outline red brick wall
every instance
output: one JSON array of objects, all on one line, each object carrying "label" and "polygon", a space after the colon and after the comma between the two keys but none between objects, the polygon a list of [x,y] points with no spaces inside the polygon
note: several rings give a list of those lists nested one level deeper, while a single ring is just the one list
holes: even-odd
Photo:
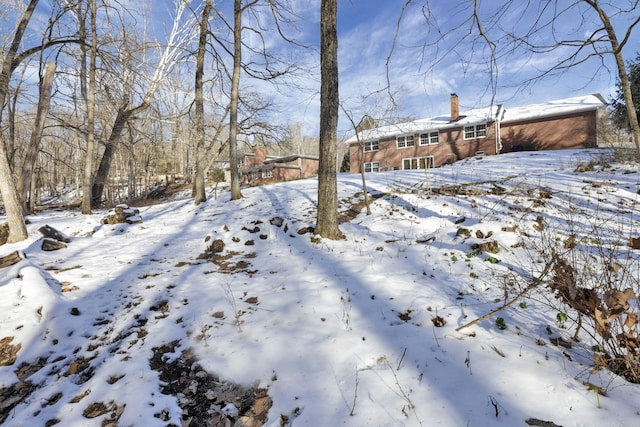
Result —
[{"label": "red brick wall", "polygon": [[311,177],[316,176],[318,170],[319,162],[317,159],[307,158],[297,158],[290,162],[286,163],[286,165],[294,167],[274,167],[272,170],[272,178],[261,178],[256,182],[260,183],[278,181],[285,181]]},{"label": "red brick wall", "polygon": [[541,150],[587,148],[597,147],[596,111],[589,111],[550,119],[542,119],[535,121],[527,121],[508,123],[502,123],[502,135],[503,152],[527,150]]},{"label": "red brick wall", "polygon": [[[525,150],[543,150],[597,147],[597,111],[588,111],[558,117],[507,123],[502,123],[501,132],[502,152]],[[490,155],[496,154],[495,141],[495,124],[490,122],[487,126],[487,137],[473,140],[463,140],[463,127],[440,130],[439,144],[419,146],[419,135],[414,136],[416,146],[399,150],[396,145],[396,137],[380,140],[378,151],[361,153],[358,144],[354,144],[349,147],[350,157],[350,172],[359,173],[363,153],[365,162],[379,162],[381,170],[402,169],[402,158],[434,156],[436,166],[440,166],[452,160],[454,161],[473,156],[480,150]]]},{"label": "red brick wall", "polygon": [[[464,140],[463,127],[439,130],[439,144],[420,145],[420,138],[419,134],[414,135],[415,147],[397,149],[396,137],[379,140],[379,150],[364,153],[364,162],[379,162],[381,170],[387,170],[402,169],[402,160],[406,158],[433,156],[436,167],[454,161],[473,156],[480,150],[488,154],[496,154],[495,128],[494,123],[487,123],[487,136],[483,138]],[[350,159],[350,173],[359,173],[362,161],[362,155],[358,144],[354,144],[349,147]]]}]

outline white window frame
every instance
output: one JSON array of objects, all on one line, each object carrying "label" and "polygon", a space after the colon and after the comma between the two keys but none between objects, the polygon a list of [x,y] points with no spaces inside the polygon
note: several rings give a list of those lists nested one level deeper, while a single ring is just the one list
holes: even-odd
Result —
[{"label": "white window frame", "polygon": [[363,166],[364,168],[364,172],[366,173],[375,172],[379,172],[380,170],[379,162],[365,162]]},{"label": "white window frame", "polygon": [[378,151],[379,149],[379,142],[380,141],[377,140],[373,141],[365,141],[363,144],[363,151],[365,152]]},{"label": "white window frame", "polygon": [[260,175],[258,171],[253,171],[251,174],[251,180],[258,180]]},{"label": "white window frame", "polygon": [[397,148],[400,149],[414,147],[415,145],[415,140],[414,135],[405,135],[403,136],[398,136],[396,139]]},{"label": "white window frame", "polygon": [[421,146],[428,145],[434,145],[439,143],[439,132],[437,129],[436,131],[432,131],[423,133],[420,134],[420,144]]},{"label": "white window frame", "polygon": [[487,135],[487,124],[485,123],[475,125],[465,126],[463,130],[464,134],[464,138],[465,140],[481,138],[485,138]]},{"label": "white window frame", "polygon": [[263,170],[262,171],[262,178],[272,178],[273,176],[273,170],[271,169],[265,169]]},{"label": "white window frame", "polygon": [[421,170],[433,168],[435,165],[435,156],[424,156],[420,157],[402,158],[402,170]]}]

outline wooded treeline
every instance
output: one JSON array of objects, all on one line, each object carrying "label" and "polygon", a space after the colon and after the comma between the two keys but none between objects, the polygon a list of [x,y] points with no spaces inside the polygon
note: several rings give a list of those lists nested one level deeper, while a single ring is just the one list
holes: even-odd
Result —
[{"label": "wooded treeline", "polygon": [[[85,165],[90,162],[92,206],[137,197],[158,180],[191,180],[200,161],[207,170],[217,166],[228,167],[229,111],[234,54],[234,23],[208,2],[166,1],[161,7],[150,2],[128,6],[122,2],[77,0],[69,1],[29,2],[35,11],[10,65],[14,68],[6,94],[2,132],[9,162],[25,214],[30,212],[42,194],[52,195],[64,188],[79,188],[82,193]],[[317,154],[317,140],[305,138],[299,122],[286,125],[270,124],[267,118],[271,101],[253,90],[247,89],[241,93],[236,111],[238,154],[242,156],[247,144],[279,144],[277,151]],[[269,51],[244,42],[240,34],[239,46],[247,52],[247,62],[236,64],[239,70],[266,81],[287,77],[295,72],[295,64],[285,63]],[[273,10],[283,22],[293,14],[285,2],[254,2],[245,2],[242,12],[254,36],[268,29],[254,26],[256,19]],[[202,123],[198,124],[194,82],[199,44],[201,48],[200,98],[206,100],[201,106]],[[18,1],[5,10],[2,17],[8,28],[24,16],[24,5]],[[93,42],[95,46],[95,65],[90,61]],[[3,46],[4,58],[8,51],[8,40]]]},{"label": "wooded treeline", "polygon": [[[62,188],[75,188],[84,214],[102,203],[134,198],[157,180],[192,179],[195,203],[203,202],[206,172],[219,165],[230,172],[231,199],[241,198],[238,163],[246,145],[266,145],[286,153],[319,154],[320,160],[317,228],[323,237],[339,238],[336,220],[336,130],[339,107],[337,50],[337,1],[321,0],[302,5],[294,0],[236,0],[229,2],[170,0],[131,3],[125,0],[4,0],[0,11],[2,62],[0,81],[0,189],[10,232],[9,242],[25,239],[24,214],[32,212],[41,194],[53,195]],[[373,92],[387,94],[384,102],[395,106],[389,67],[398,49],[409,47],[398,42],[408,16],[421,18],[425,30],[414,34],[411,44],[417,51],[415,69],[423,74],[435,69],[445,56],[460,58],[462,69],[485,69],[477,77],[485,79],[493,100],[497,92],[501,67],[516,59],[525,63],[537,55],[556,54],[535,77],[522,82],[526,86],[539,78],[547,78],[593,59],[601,70],[618,77],[630,130],[640,151],[640,130],[623,52],[640,20],[640,0],[573,0],[560,8],[560,0],[546,0],[523,5],[515,0],[486,5],[474,0],[456,0],[456,15],[432,13],[435,3],[428,0],[407,0],[398,8],[397,33],[389,35],[390,50],[385,62],[387,85]],[[320,95],[320,136],[308,139],[298,123],[274,123],[270,114],[276,107],[265,86],[275,91],[300,93],[300,98],[306,98],[295,78],[314,74],[297,61],[320,53],[320,85],[314,96]],[[298,40],[300,21],[299,7],[316,8],[318,41],[311,47]],[[589,32],[556,24],[577,17],[594,28]],[[367,112],[365,102],[356,109],[344,108],[353,122]],[[615,59],[615,69],[604,66],[608,57]]]}]

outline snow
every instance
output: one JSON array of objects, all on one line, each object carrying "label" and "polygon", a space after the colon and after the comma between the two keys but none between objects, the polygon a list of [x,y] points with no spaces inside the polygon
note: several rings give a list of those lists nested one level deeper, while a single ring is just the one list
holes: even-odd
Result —
[{"label": "snow", "polygon": [[[331,241],[296,232],[315,223],[317,180],[311,179],[243,189],[243,199],[231,201],[227,192],[196,207],[189,198],[139,208],[143,223],[110,225],[100,223],[105,211],[86,216],[74,211],[49,210],[30,217],[28,241],[0,246],[0,257],[18,249],[27,255],[19,264],[0,270],[0,337],[11,336],[22,346],[14,365],[0,367],[0,389],[17,382],[16,367],[46,357],[47,364],[28,379],[40,387],[13,410],[4,424],[12,426],[44,425],[47,420],[58,419],[63,426],[100,426],[105,417],[85,418],[82,411],[92,402],[126,404],[118,426],[154,426],[181,425],[181,410],[175,397],[161,394],[159,374],[148,366],[154,348],[179,340],[172,358],[193,347],[203,368],[231,381],[267,387],[274,402],[267,426],[280,426],[280,414],[289,414],[292,426],[517,426],[532,418],[567,426],[640,426],[640,388],[605,370],[593,371],[592,343],[586,333],[570,349],[550,344],[547,329],[571,342],[575,326],[573,313],[564,329],[555,322],[561,306],[543,285],[497,315],[458,332],[456,328],[495,309],[518,293],[505,285],[508,279],[525,286],[541,269],[542,254],[534,250],[546,234],[535,227],[542,216],[550,236],[596,237],[607,243],[626,242],[640,230],[638,207],[640,176],[637,165],[616,165],[576,173],[576,164],[599,158],[600,152],[585,150],[519,153],[469,159],[436,170],[384,172],[366,175],[370,194],[386,194],[372,203],[372,216],[363,213],[340,227],[346,239]],[[223,239],[230,266],[244,260],[244,267],[225,273],[215,264],[198,258],[215,239]],[[360,199],[360,175],[339,174],[338,187],[341,211]],[[66,249],[42,252],[38,229],[46,223],[72,238]],[[469,256],[472,244],[486,241],[477,230],[499,243],[498,253]],[[86,377],[69,372],[74,362],[85,359],[95,369]],[[631,277],[638,277],[638,251],[627,251]],[[447,187],[474,190],[463,194],[429,191]],[[604,388],[606,397],[591,391],[586,383]],[[496,317],[504,317],[507,329],[496,328]],[[472,231],[468,238],[458,235],[461,226]],[[447,323],[439,328],[432,321],[437,315]],[[45,404],[57,392],[64,396],[52,404]],[[537,198],[541,189],[553,195],[549,199]],[[238,408],[231,404],[224,409],[234,416]],[[153,416],[163,411],[169,415],[166,421]],[[78,404],[72,398],[88,393]],[[504,228],[516,225],[516,233]]]},{"label": "snow", "polygon": [[577,113],[583,111],[595,110],[606,106],[600,97],[595,95],[581,96],[550,101],[545,103],[536,104],[532,104],[525,106],[510,108],[506,109],[502,122],[505,123],[524,120],[531,120],[549,116]]}]

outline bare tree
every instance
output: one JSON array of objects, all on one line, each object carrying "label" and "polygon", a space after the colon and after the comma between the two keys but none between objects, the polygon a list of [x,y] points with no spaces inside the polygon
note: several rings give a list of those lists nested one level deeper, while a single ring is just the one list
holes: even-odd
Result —
[{"label": "bare tree", "polygon": [[342,107],[343,111],[347,117],[354,131],[358,145],[360,163],[359,167],[361,176],[362,187],[366,209],[366,214],[371,215],[371,211],[369,198],[366,181],[364,155],[364,142],[361,138],[361,131],[375,126],[375,121],[371,120],[370,116],[366,115],[363,117],[359,124],[356,124],[354,120],[353,115]]},{"label": "bare tree", "polygon": [[211,11],[213,5],[211,0],[206,0],[201,16],[199,40],[198,45],[196,61],[195,84],[196,136],[197,141],[196,150],[196,170],[193,186],[196,206],[205,201],[206,197],[204,185],[205,184],[204,153],[205,137],[203,83],[204,67],[208,29],[208,24]]},{"label": "bare tree", "polygon": [[320,20],[321,32],[321,88],[320,95],[321,99],[320,116],[320,138],[318,184],[318,207],[315,233],[328,239],[339,239],[343,237],[338,225],[337,174],[336,168],[337,158],[337,131],[339,107],[338,76],[338,59],[337,54],[338,48],[337,25],[337,0],[322,0]]},{"label": "bare tree", "polygon": [[[399,119],[395,117],[397,105],[393,101],[393,96],[387,96],[389,88],[383,90],[378,90],[360,97],[355,104],[359,106],[365,106],[365,110],[360,121],[356,124],[354,116],[354,112],[350,110],[345,106],[345,102],[341,102],[341,109],[351,125],[353,131],[358,145],[358,149],[359,169],[362,183],[367,215],[371,215],[370,202],[367,190],[365,168],[365,140],[363,140],[363,132],[369,129],[373,129],[379,127],[383,123],[393,124]],[[350,157],[349,162],[354,161]]]},{"label": "bare tree", "polygon": [[279,155],[292,154],[316,156],[318,155],[318,136],[311,137],[311,136],[305,134],[305,130],[304,123],[300,122],[296,122],[294,123],[289,123],[284,131],[283,137],[278,141],[277,146]]},{"label": "bare tree", "polygon": [[640,160],[640,127],[637,114],[636,106],[633,98],[630,78],[625,65],[622,49],[628,41],[634,28],[640,21],[640,15],[638,12],[639,2],[636,0],[629,11],[631,14],[633,10],[638,15],[627,28],[623,40],[619,41],[613,24],[608,14],[599,0],[585,0],[583,1],[596,11],[602,23],[603,28],[597,30],[585,43],[585,48],[592,44],[590,39],[595,36],[605,32],[608,38],[608,41],[611,46],[611,52],[615,59],[620,84],[624,97],[630,126],[636,146],[638,160]]},{"label": "bare tree", "polygon": [[46,116],[49,109],[53,82],[56,68],[56,64],[51,62],[46,65],[44,73],[40,80],[40,90],[39,101],[37,107],[35,120],[30,139],[25,152],[19,174],[17,185],[17,189],[23,203],[23,211],[26,213],[31,213],[35,202],[34,194],[30,194],[32,186],[32,181],[36,162],[41,143],[45,122]]},{"label": "bare tree", "polygon": [[[18,193],[11,171],[6,145],[1,132],[0,133],[0,193],[2,197],[8,221],[9,233],[7,240],[10,243],[25,240],[28,236],[24,220],[24,216]],[[15,62],[18,55],[18,50],[28,24],[38,3],[38,0],[31,0],[23,14],[14,33],[12,42],[4,58],[0,75],[0,108],[5,105],[11,76],[16,66]]]},{"label": "bare tree", "polygon": [[[109,135],[105,144],[105,148],[93,183],[92,194],[92,204],[95,205],[101,202],[105,185],[109,176],[111,165],[116,149],[128,122],[150,106],[153,96],[167,76],[178,62],[186,44],[194,38],[194,31],[197,27],[191,19],[184,22],[183,17],[187,4],[181,0],[174,0],[175,6],[175,13],[172,28],[167,38],[167,42],[160,55],[148,85],[140,101],[136,103],[130,91],[132,87],[132,82],[135,78],[132,69],[126,69],[127,76],[123,76],[123,91]],[[132,67],[126,62],[130,55],[122,51],[123,67]]]},{"label": "bare tree", "polygon": [[412,33],[412,44],[422,51],[416,55],[417,61],[416,66],[423,74],[439,73],[439,66],[445,62],[458,61],[462,71],[467,73],[471,68],[476,76],[480,67],[485,67],[486,71],[481,77],[487,79],[486,90],[490,95],[493,104],[499,84],[499,54],[494,33],[504,19],[510,7],[516,0],[490,4],[497,5],[487,21],[482,17],[480,0],[453,0],[445,6],[451,13],[438,13],[431,8],[433,4],[441,4],[428,0],[406,0],[400,11],[388,56],[385,61],[386,77],[386,88],[390,99],[395,106],[395,90],[392,86],[393,60],[399,47],[404,44],[400,42],[406,17],[423,16],[425,30],[419,34]]},{"label": "bare tree", "polygon": [[[632,38],[633,31],[640,22],[640,1],[636,0],[605,1],[601,0],[574,0],[566,4],[557,0],[546,0],[539,5],[528,4],[523,12],[529,18],[514,30],[507,32],[507,37],[512,43],[513,52],[523,51],[530,55],[544,55],[557,54],[557,59],[550,67],[540,70],[538,74],[524,83],[531,83],[543,78],[550,77],[560,72],[567,72],[587,62],[598,64],[594,70],[594,74],[602,70],[610,71],[606,63],[607,57],[613,57],[615,69],[626,107],[630,129],[635,141],[638,159],[640,159],[640,129],[628,71],[626,68],[623,50]],[[584,23],[572,32],[568,32],[564,26],[556,24],[564,19]],[[584,28],[590,28],[585,33]],[[513,4],[514,8],[520,6]]]},{"label": "bare tree", "polygon": [[[238,170],[238,137],[242,134],[259,140],[272,138],[273,135],[282,132],[279,127],[270,125],[258,119],[260,113],[270,107],[270,103],[266,102],[254,93],[250,93],[241,87],[241,77],[245,76],[251,79],[276,83],[297,70],[297,65],[281,58],[269,51],[266,33],[276,33],[293,47],[301,46],[285,34],[284,25],[293,26],[295,14],[289,0],[234,0],[233,22],[229,23],[218,9],[217,16],[231,34],[231,41],[227,42],[221,35],[211,34],[212,38],[220,48],[220,54],[225,53],[233,58],[233,68],[225,71],[231,78],[229,120],[229,163],[231,179],[231,200],[243,197],[240,190],[240,174]],[[224,66],[225,61],[216,52],[216,58],[220,66]],[[252,18],[250,24],[243,24],[245,15]],[[244,37],[244,32],[250,33],[252,37]],[[243,58],[243,50],[247,55],[247,59]]]},{"label": "bare tree", "polygon": [[240,75],[242,64],[242,14],[245,9],[252,6],[257,3],[257,0],[252,1],[243,6],[241,0],[234,0],[234,4],[233,43],[233,67],[231,85],[229,123],[229,157],[231,177],[231,199],[236,200],[242,197],[240,189],[240,182],[237,164],[238,109],[239,95]]},{"label": "bare tree", "polygon": [[[460,56],[462,66],[487,65],[492,102],[499,86],[498,78],[499,64],[517,60],[526,60],[535,55],[542,55],[555,58],[547,68],[530,67],[534,74],[521,78],[520,87],[526,87],[546,78],[550,78],[559,73],[569,72],[577,67],[587,63],[593,63],[593,76],[602,71],[611,72],[617,77],[622,91],[631,130],[640,160],[640,129],[623,50],[633,38],[633,33],[640,20],[640,0],[546,0],[535,2],[520,2],[515,0],[482,3],[478,0],[461,0],[451,5],[453,9],[465,11],[451,19],[444,20],[431,10],[429,0],[407,0],[404,4],[394,40],[393,47],[387,61],[388,66],[396,49],[403,17],[409,15],[409,10],[419,9],[425,18],[426,28],[422,50],[427,69],[433,70],[446,58]],[[607,59],[613,59],[615,70],[610,70]],[[578,23],[572,26],[560,25],[564,21]],[[462,46],[467,54],[463,57]]]},{"label": "bare tree", "polygon": [[[17,189],[22,202],[24,213],[32,213],[36,200],[36,191],[39,187],[36,183],[40,174],[40,168],[36,168],[42,144],[43,134],[51,103],[54,77],[57,65],[57,58],[45,64],[45,47],[51,45],[56,41],[53,36],[53,31],[58,22],[63,19],[66,14],[66,8],[58,8],[54,7],[45,30],[45,35],[40,49],[33,50],[33,53],[40,51],[39,63],[40,67],[39,82],[39,95],[34,122],[28,143],[24,144],[22,160],[19,168],[16,172],[17,178]],[[11,120],[14,121],[15,105],[10,113]],[[16,89],[16,94],[13,102],[15,103],[20,91]],[[12,139],[16,135],[11,135]]]},{"label": "bare tree", "polygon": [[[625,142],[629,140],[630,135],[627,126],[620,126],[610,114],[602,114],[598,119],[597,127],[598,141],[599,146],[620,149],[625,148]],[[620,150],[623,152],[628,150]],[[633,155],[635,157],[635,149]]]},{"label": "bare tree", "polygon": [[[86,49],[84,43],[81,47],[82,54],[81,61],[81,90],[87,111],[86,147],[83,181],[83,192],[81,209],[83,214],[91,214],[92,200],[92,194],[93,160],[95,148],[95,103],[96,81],[97,41],[97,21],[96,23],[97,9],[96,0],[90,0],[90,21],[91,41],[89,57],[88,84],[88,90],[85,89],[86,57]],[[84,20],[82,18],[81,3],[79,3],[78,15],[80,27],[80,36],[86,41],[86,33]]]}]

